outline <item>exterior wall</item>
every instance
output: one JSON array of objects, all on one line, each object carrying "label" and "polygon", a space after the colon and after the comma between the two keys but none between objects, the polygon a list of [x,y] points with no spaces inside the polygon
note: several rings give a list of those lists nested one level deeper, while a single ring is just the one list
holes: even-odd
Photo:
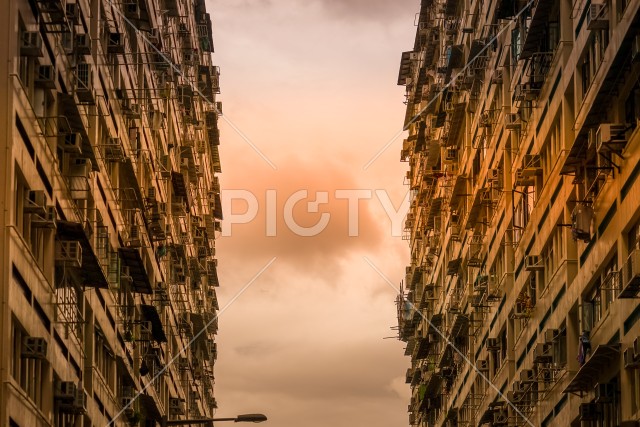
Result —
[{"label": "exterior wall", "polygon": [[[448,425],[636,425],[640,419],[638,363],[638,294],[634,290],[640,209],[638,202],[639,107],[638,2],[608,1],[455,1],[423,0],[413,50],[403,54],[398,83],[407,87],[406,139],[400,157],[410,165],[406,180],[413,197],[404,232],[412,253],[403,292],[398,298],[399,338],[408,343],[406,353],[412,359],[406,377],[414,393],[408,409],[411,426]],[[591,348],[584,361],[579,361],[579,338],[586,330]],[[612,135],[606,137],[607,124],[623,124]],[[586,211],[584,223],[577,219],[577,211]]]},{"label": "exterior wall", "polygon": [[[8,426],[55,426],[156,425],[164,414],[171,420],[214,415],[217,406],[213,393],[217,321],[215,237],[221,219],[217,120],[222,108],[217,101],[219,69],[212,64],[211,22],[203,1],[157,0],[107,1],[21,0],[9,2],[0,19],[4,33],[0,48],[0,118],[0,146],[2,150],[0,237],[2,306],[0,320],[1,353],[0,424]],[[26,45],[20,43],[27,37],[34,41]]]}]

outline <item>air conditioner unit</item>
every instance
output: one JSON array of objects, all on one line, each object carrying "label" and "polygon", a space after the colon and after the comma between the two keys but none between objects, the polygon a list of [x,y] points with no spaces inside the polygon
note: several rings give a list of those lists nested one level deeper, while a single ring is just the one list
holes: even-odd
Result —
[{"label": "air conditioner unit", "polygon": [[521,122],[518,114],[516,113],[507,113],[505,116],[505,128],[509,130],[520,130],[521,128]]},{"label": "air conditioner unit", "polygon": [[[522,392],[518,391],[507,391],[507,397],[508,401],[512,402],[517,404],[522,402],[524,400],[525,396]],[[493,425],[498,425],[494,423]]]},{"label": "air conditioner unit", "polygon": [[32,226],[38,228],[47,228],[54,229],[56,228],[57,212],[55,206],[47,206],[43,215],[37,214],[31,217],[31,222]]},{"label": "air conditioner unit", "polygon": [[183,51],[182,54],[182,60],[184,64],[191,64],[195,62],[195,55],[193,52],[189,51]]},{"label": "air conditioner unit", "polygon": [[173,168],[170,155],[163,155],[159,157],[159,166],[160,172],[162,177],[166,177],[164,178],[170,177]]},{"label": "air conditioner unit", "polygon": [[74,398],[68,402],[59,402],[59,409],[61,413],[80,415],[86,413],[86,395],[82,389],[77,389]]},{"label": "air conditioner unit", "polygon": [[29,190],[26,194],[26,196],[23,209],[24,213],[31,214],[45,215],[46,211],[46,196],[44,190]]},{"label": "air conditioner unit", "polygon": [[528,384],[536,381],[536,377],[535,372],[531,369],[523,369],[520,374],[520,378],[521,384]]},{"label": "air conditioner unit", "polygon": [[502,188],[503,184],[503,173],[501,169],[497,168],[491,168],[488,170],[487,179],[492,187],[498,188]]},{"label": "air conditioner unit", "polygon": [[579,408],[579,417],[581,421],[592,421],[597,420],[599,415],[598,406],[596,403],[582,403]]},{"label": "air conditioner unit", "polygon": [[65,152],[69,152],[77,154],[81,154],[82,140],[82,134],[79,132],[73,132],[69,133],[66,133],[59,138],[59,142],[60,146]]},{"label": "air conditioner unit", "polygon": [[496,85],[504,83],[503,82],[503,71],[500,69],[495,69],[490,81],[490,84],[496,84]]},{"label": "air conditioner unit", "polygon": [[120,33],[109,33],[107,37],[107,53],[115,54],[124,54],[125,50],[124,39]]},{"label": "air conditioner unit", "polygon": [[182,157],[180,167],[183,168],[189,168],[190,162],[188,157]]},{"label": "air conditioner unit", "polygon": [[56,78],[55,67],[52,65],[38,65],[35,67],[34,84],[37,88],[51,89],[55,89]]},{"label": "air conditioner unit", "polygon": [[519,302],[516,302],[514,306],[513,317],[515,319],[520,319],[528,317],[532,316],[531,315],[530,309],[524,304]]},{"label": "air conditioner unit", "polygon": [[138,19],[140,15],[140,10],[137,2],[133,1],[130,1],[124,4],[123,5],[124,10],[126,18],[134,19]]},{"label": "air conditioner unit", "polygon": [[145,342],[151,341],[152,337],[152,326],[151,322],[147,321],[141,321],[139,324],[139,340]]},{"label": "air conditioner unit", "polygon": [[140,230],[140,226],[136,224],[129,226],[127,243],[128,247],[134,248],[138,248],[142,246],[141,234]]},{"label": "air conditioner unit", "polygon": [[157,197],[156,196],[156,188],[152,186],[150,186],[147,190],[147,200],[151,201],[155,201]]},{"label": "air conditioner unit", "polygon": [[624,364],[624,368],[629,369],[635,369],[639,367],[640,367],[640,359],[639,361],[632,347],[625,349],[623,353]]},{"label": "air conditioner unit", "polygon": [[539,271],[544,270],[544,266],[541,261],[539,256],[537,255],[526,255],[524,261],[524,267],[526,271]]},{"label": "air conditioner unit", "polygon": [[76,34],[74,40],[74,53],[81,55],[89,55],[91,52],[91,39],[89,34]]},{"label": "air conditioner unit", "polygon": [[141,117],[141,109],[139,104],[133,103],[129,105],[129,109],[126,111],[126,115],[131,119],[140,119]]},{"label": "air conditioner unit", "polygon": [[60,240],[62,241],[56,241],[55,264],[73,268],[82,268],[82,248],[79,241]]},{"label": "air conditioner unit", "polygon": [[418,61],[420,58],[420,52],[410,52],[409,59],[412,61]]},{"label": "air conditioner unit", "polygon": [[493,412],[493,425],[507,425],[508,423],[508,410],[506,409],[499,409]]},{"label": "air conditioner unit", "polygon": [[525,154],[523,158],[522,165],[522,169],[525,174],[533,175],[537,175],[541,173],[541,159],[540,155],[536,154]]},{"label": "air conditioner unit", "polygon": [[499,339],[495,338],[488,338],[486,341],[486,346],[488,350],[498,350],[502,347],[501,346]]},{"label": "air conditioner unit", "polygon": [[79,8],[76,2],[68,1],[67,2],[65,6],[65,15],[67,19],[70,23],[72,25],[78,25],[79,12]]},{"label": "air conditioner unit", "polygon": [[72,400],[75,398],[77,387],[75,383],[70,381],[57,381],[54,391],[54,400],[63,400],[67,401]]},{"label": "air conditioner unit", "polygon": [[636,337],[633,342],[633,346],[634,352],[636,355],[640,356],[640,337]]},{"label": "air conditioner unit", "polygon": [[91,173],[92,167],[91,160],[87,158],[76,158],[69,166],[67,174],[68,176],[79,177],[89,177],[90,171]]},{"label": "air conditioner unit", "polygon": [[42,57],[42,39],[39,32],[35,31],[25,31],[21,33],[20,40],[20,55],[28,57]]},{"label": "air conditioner unit", "polygon": [[612,151],[621,152],[627,144],[627,139],[625,135],[627,127],[627,124],[616,124],[604,123],[599,126],[596,132],[595,138],[596,142],[596,149],[598,153],[603,152]]},{"label": "air conditioner unit", "polygon": [[457,161],[458,153],[458,149],[456,148],[446,148],[445,151],[445,159],[444,157],[445,162],[453,162]]},{"label": "air conditioner unit", "polygon": [[560,331],[557,329],[547,329],[545,332],[545,341],[548,343],[552,343],[556,341],[560,336]]},{"label": "air conditioner unit", "polygon": [[37,337],[24,337],[22,341],[21,357],[27,359],[40,359],[44,360],[47,356],[47,342],[45,338]]},{"label": "air conditioner unit", "polygon": [[608,9],[605,3],[597,4],[592,3],[589,8],[587,12],[586,18],[587,22],[587,29],[592,30],[600,30],[609,28],[609,24]]},{"label": "air conditioner unit", "polygon": [[476,366],[479,371],[484,373],[489,371],[489,364],[488,360],[484,359],[480,359],[479,361],[478,359]]},{"label": "air conditioner unit", "polygon": [[185,402],[183,399],[177,398],[170,398],[169,401],[169,411],[171,415],[185,415],[186,410],[185,407]]},{"label": "air conditioner unit", "polygon": [[551,346],[546,343],[537,343],[534,349],[534,363],[551,363],[552,361]]},{"label": "air conditioner unit", "polygon": [[187,23],[183,22],[179,22],[177,28],[178,34],[182,35],[186,35],[189,34],[189,29]]}]

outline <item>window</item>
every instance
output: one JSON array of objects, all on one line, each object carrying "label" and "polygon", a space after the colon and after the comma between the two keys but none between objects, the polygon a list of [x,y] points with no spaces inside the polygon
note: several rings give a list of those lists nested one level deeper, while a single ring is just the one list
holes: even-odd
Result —
[{"label": "window", "polygon": [[625,101],[624,107],[625,115],[625,123],[629,124],[634,130],[637,125],[637,121],[640,116],[640,83],[637,82],[631,90]]},{"label": "window", "polygon": [[24,329],[15,318],[12,318],[12,339],[11,374],[14,379],[32,401],[42,410],[43,404],[43,393],[45,389],[50,388],[50,383],[46,382],[48,362],[45,360],[22,357],[23,340],[29,336]]},{"label": "window", "polygon": [[521,191],[517,191],[521,196],[515,207],[513,219],[514,233],[514,243],[519,242],[522,236],[524,230],[527,225],[536,202],[536,188],[533,186],[525,186]]},{"label": "window", "polygon": [[111,390],[115,392],[115,356],[113,352],[110,348],[103,333],[97,326],[94,333],[94,353],[95,365],[96,367]]},{"label": "window", "polygon": [[605,315],[615,298],[619,289],[619,281],[617,278],[617,254],[614,254],[612,259],[607,265],[601,274],[596,278],[595,282],[583,301],[583,330],[591,331]]},{"label": "window", "polygon": [[563,322],[558,329],[559,331],[558,337],[554,340],[553,345],[553,360],[555,364],[562,367],[566,366],[567,362],[567,341],[566,326],[566,322]]}]

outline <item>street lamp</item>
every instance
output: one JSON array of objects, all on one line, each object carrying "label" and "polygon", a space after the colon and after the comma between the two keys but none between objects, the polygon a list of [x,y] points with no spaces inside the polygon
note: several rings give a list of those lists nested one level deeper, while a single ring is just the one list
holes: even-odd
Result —
[{"label": "street lamp", "polygon": [[225,418],[209,418],[186,420],[168,420],[166,415],[161,418],[161,427],[178,426],[206,424],[209,426],[213,426],[213,422],[222,421],[245,422],[249,422],[258,423],[266,421],[267,417],[263,414],[243,414],[235,417]]}]

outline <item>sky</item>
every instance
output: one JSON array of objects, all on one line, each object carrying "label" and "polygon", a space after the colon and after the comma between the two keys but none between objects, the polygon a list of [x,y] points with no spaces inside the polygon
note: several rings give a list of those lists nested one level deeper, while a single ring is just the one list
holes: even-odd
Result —
[{"label": "sky", "polygon": [[[408,425],[409,387],[403,381],[410,360],[404,356],[404,345],[395,338],[396,310],[394,301],[409,258],[409,248],[396,229],[406,208],[407,187],[402,182],[408,165],[399,162],[404,114],[404,88],[396,85],[401,52],[413,47],[414,17],[420,4],[415,0],[207,0],[214,24],[215,64],[220,66],[224,119],[221,123],[222,186],[226,227],[216,246],[221,287],[217,290],[221,308],[215,393],[219,404],[218,416],[265,412],[272,427],[350,427],[355,426],[384,427]],[[365,170],[365,165],[387,144],[388,148]]]}]

